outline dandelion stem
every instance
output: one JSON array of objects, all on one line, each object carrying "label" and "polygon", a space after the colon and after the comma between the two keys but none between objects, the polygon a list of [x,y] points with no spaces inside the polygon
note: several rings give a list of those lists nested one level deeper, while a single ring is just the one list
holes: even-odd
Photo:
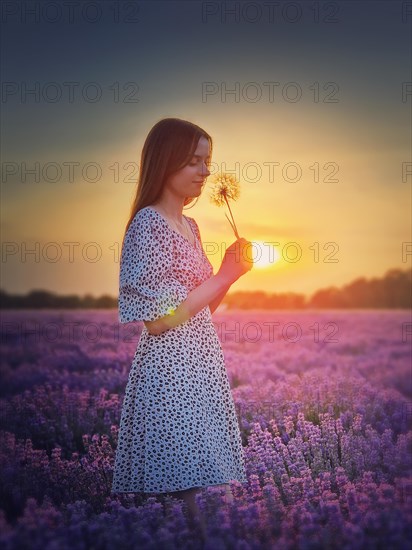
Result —
[{"label": "dandelion stem", "polygon": [[231,226],[236,236],[236,231],[234,226],[232,222],[226,213],[225,211],[225,215]]},{"label": "dandelion stem", "polygon": [[226,195],[224,195],[224,198],[229,209],[230,214],[233,222],[233,228],[237,239],[239,239],[239,237],[237,229],[232,212],[230,208],[229,202],[228,201]]}]

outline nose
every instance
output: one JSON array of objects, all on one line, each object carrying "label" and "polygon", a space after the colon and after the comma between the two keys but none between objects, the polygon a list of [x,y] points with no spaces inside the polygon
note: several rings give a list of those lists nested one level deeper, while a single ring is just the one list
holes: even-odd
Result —
[{"label": "nose", "polygon": [[210,174],[210,172],[206,163],[202,163],[202,167],[201,172],[202,177],[208,177]]}]

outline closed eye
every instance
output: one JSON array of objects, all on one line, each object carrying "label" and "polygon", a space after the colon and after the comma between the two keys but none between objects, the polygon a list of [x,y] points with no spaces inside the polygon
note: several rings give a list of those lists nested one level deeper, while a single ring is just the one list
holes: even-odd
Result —
[{"label": "closed eye", "polygon": [[[206,160],[205,163],[208,166],[210,166],[210,160]],[[193,162],[189,164],[191,166],[195,166],[197,163],[198,162]]]},{"label": "closed eye", "polygon": [[[203,158],[198,155],[193,155],[193,159],[197,159],[201,160],[199,159]],[[204,159],[208,162],[210,162],[210,158],[209,156]]]}]

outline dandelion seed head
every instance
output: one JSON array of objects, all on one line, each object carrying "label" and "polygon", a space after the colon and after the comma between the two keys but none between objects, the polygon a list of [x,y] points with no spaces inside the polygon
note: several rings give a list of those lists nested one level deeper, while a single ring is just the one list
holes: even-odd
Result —
[{"label": "dandelion seed head", "polygon": [[210,195],[211,202],[218,206],[222,206],[226,204],[226,200],[231,199],[236,201],[240,194],[240,184],[232,174],[220,173],[213,176],[213,183],[212,192]]}]

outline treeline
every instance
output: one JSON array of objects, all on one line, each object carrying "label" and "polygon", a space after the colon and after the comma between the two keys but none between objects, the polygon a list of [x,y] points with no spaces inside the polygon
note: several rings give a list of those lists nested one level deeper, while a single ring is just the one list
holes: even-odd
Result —
[{"label": "treeline", "polygon": [[40,290],[34,290],[25,295],[21,295],[9,294],[0,289],[0,308],[3,309],[92,309],[104,309],[117,307],[117,298],[107,295],[96,298],[87,293],[83,298],[75,294],[62,296],[48,291]]},{"label": "treeline", "polygon": [[[391,269],[381,279],[373,278],[369,280],[361,277],[340,288],[334,286],[318,290],[308,300],[305,295],[290,292],[284,293],[267,293],[263,291],[240,291],[227,294],[221,303],[226,305],[228,309],[299,309],[322,308],[412,308],[412,270]],[[43,290],[34,290],[25,295],[12,295],[0,289],[0,308],[5,309],[101,309],[118,308],[117,297],[105,295],[96,298],[89,294],[82,297],[75,295],[62,296]]]},{"label": "treeline", "polygon": [[304,294],[291,293],[268,294],[262,291],[250,292],[235,292],[231,294],[227,294],[221,304],[227,304],[228,309],[237,307],[243,309],[280,309],[359,308],[398,308],[403,309],[412,308],[412,270],[390,269],[381,279],[373,278],[369,280],[363,277],[358,278],[352,282],[340,288],[333,286],[318,290],[307,300]]}]

